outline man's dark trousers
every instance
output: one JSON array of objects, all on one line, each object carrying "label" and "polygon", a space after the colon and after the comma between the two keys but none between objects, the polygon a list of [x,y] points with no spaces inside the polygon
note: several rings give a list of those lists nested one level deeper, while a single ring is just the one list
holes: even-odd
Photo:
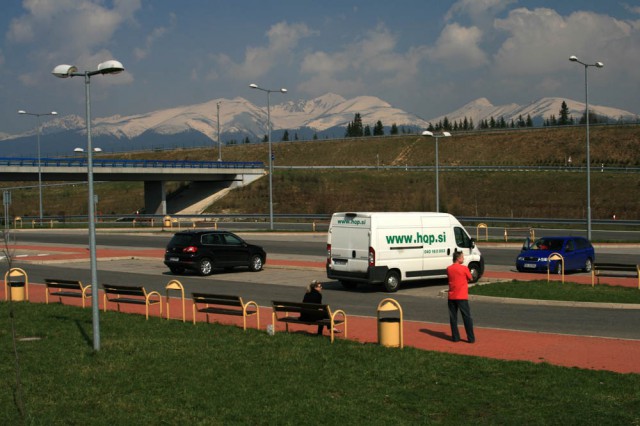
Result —
[{"label": "man's dark trousers", "polygon": [[461,312],[468,341],[471,343],[475,342],[475,337],[473,329],[473,322],[468,301],[469,300],[448,300],[448,305],[451,329],[452,333],[452,341],[459,341],[460,337],[458,329],[458,309]]}]

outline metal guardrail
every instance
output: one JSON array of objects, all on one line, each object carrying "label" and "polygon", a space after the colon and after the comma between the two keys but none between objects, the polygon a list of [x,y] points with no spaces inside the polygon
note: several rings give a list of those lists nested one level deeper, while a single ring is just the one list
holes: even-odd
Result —
[{"label": "metal guardrail", "polygon": [[[505,225],[512,225],[520,228],[525,224],[529,226],[536,225],[585,225],[585,219],[539,218],[486,217],[455,216],[462,224],[492,224],[488,227],[498,228],[502,231]],[[198,215],[167,215],[173,218],[185,221],[239,221],[260,222],[269,220],[269,214],[202,214]],[[135,220],[139,222],[148,222],[152,221],[157,224],[161,224],[166,215],[136,214],[128,215],[98,215],[97,220],[105,222],[131,222]],[[288,220],[295,221],[304,221],[329,222],[332,214],[275,214],[274,217],[277,221],[284,222]],[[598,225],[616,227],[640,227],[640,220],[628,220],[596,219],[591,222]],[[44,216],[43,222],[48,223],[52,221],[62,223],[87,222],[87,215],[69,215],[67,216]],[[23,216],[20,218],[25,224],[34,221],[39,221],[39,217]]]},{"label": "metal guardrail", "polygon": [[[504,166],[497,166],[493,165],[489,166],[458,165],[454,166],[438,165],[439,171],[452,172],[570,172],[577,172],[586,173],[586,166],[520,166],[516,165]],[[275,169],[290,170],[302,169],[305,170],[313,169],[318,170],[330,169],[351,170],[399,170],[410,171],[435,170],[435,165],[415,166],[392,166],[388,165],[380,166],[375,165],[365,166],[328,166],[274,166]],[[640,173],[640,167],[636,166],[625,167],[611,166],[601,166],[591,165],[591,172],[624,173]]]},{"label": "metal guardrail", "polygon": [[[233,162],[174,160],[146,160],[124,159],[96,159],[94,158],[92,162],[94,168],[107,167],[138,168],[168,168],[191,169],[236,169],[241,168],[248,169],[264,168],[264,162]],[[87,167],[87,158],[41,158],[39,163],[41,167]],[[0,157],[0,166],[25,166],[38,167],[38,159],[29,157]]]}]

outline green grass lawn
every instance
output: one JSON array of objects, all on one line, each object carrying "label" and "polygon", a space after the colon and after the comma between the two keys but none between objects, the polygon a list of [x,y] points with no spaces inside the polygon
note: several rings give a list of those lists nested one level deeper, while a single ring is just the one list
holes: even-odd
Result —
[{"label": "green grass lawn", "polygon": [[570,277],[565,277],[565,283],[558,281],[547,282],[546,280],[528,281],[506,281],[474,286],[469,289],[469,294],[488,296],[543,300],[577,301],[582,302],[621,303],[640,304],[640,292],[639,288],[633,288],[600,284],[593,287],[589,285],[567,282]]},{"label": "green grass lawn", "polygon": [[[139,424],[524,424],[640,424],[640,375],[586,370],[456,355],[405,348],[401,350],[342,340],[330,344],[329,339],[301,333],[267,335],[264,331],[201,323],[196,325],[114,312],[101,313],[101,351],[94,353],[91,341],[91,310],[54,304],[0,303],[0,347],[2,351],[0,399],[0,424],[90,424],[94,425]],[[15,352],[11,316],[16,336]]]}]

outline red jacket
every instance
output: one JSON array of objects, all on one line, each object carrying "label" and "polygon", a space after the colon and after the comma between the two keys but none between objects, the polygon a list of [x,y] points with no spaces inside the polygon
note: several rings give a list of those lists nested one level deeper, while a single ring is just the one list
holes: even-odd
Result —
[{"label": "red jacket", "polygon": [[467,266],[457,263],[453,263],[447,269],[447,273],[449,285],[448,299],[453,300],[468,300],[468,282],[472,280],[472,276]]}]

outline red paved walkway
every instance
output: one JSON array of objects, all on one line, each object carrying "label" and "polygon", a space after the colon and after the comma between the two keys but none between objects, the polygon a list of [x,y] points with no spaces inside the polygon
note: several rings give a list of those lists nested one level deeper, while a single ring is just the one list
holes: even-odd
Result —
[{"label": "red paved walkway", "polygon": [[[476,327],[477,343],[469,344],[464,341],[454,343],[449,340],[450,331],[448,324],[404,321],[404,345],[421,349],[508,360],[521,360],[535,362],[546,362],[556,365],[601,370],[608,370],[623,373],[640,373],[640,340],[616,339],[515,331]],[[348,338],[365,343],[377,342],[377,318],[348,316]],[[56,253],[48,255],[47,260],[61,260],[89,256],[85,249],[55,247]],[[269,260],[268,266],[311,267],[324,267],[324,263],[275,260]],[[521,274],[487,271],[484,275],[489,278],[531,278],[540,279],[540,274]],[[30,303],[44,303],[44,285],[29,283]],[[132,252],[124,250],[98,250],[98,257],[132,258]],[[170,295],[170,311],[173,319],[181,316],[181,304],[172,291]],[[606,278],[605,283],[630,286],[637,286],[637,279]],[[271,320],[271,308],[261,307],[261,329],[265,329]],[[210,316],[221,323],[241,325],[241,320],[234,317],[220,316]],[[162,257],[163,250],[149,250],[143,253],[136,251],[135,257]],[[52,247],[20,246],[22,250],[51,252]],[[122,312],[144,313],[144,309],[137,306],[122,306]],[[590,276],[576,277],[572,275],[571,280],[591,284]],[[315,332],[314,327],[291,326],[291,330]],[[186,300],[186,321],[191,321],[191,301]],[[80,300],[65,298],[64,304],[80,306]],[[152,306],[150,310],[152,315],[158,316],[158,306]],[[5,291],[3,282],[0,295],[5,300]],[[248,325],[255,328],[255,321],[250,317]],[[279,324],[275,328],[279,332],[285,328]],[[108,309],[116,309],[111,303]],[[203,317],[197,317],[198,321],[204,321]],[[337,334],[338,338],[344,338],[343,334]],[[102,296],[99,303],[102,310]]]}]

